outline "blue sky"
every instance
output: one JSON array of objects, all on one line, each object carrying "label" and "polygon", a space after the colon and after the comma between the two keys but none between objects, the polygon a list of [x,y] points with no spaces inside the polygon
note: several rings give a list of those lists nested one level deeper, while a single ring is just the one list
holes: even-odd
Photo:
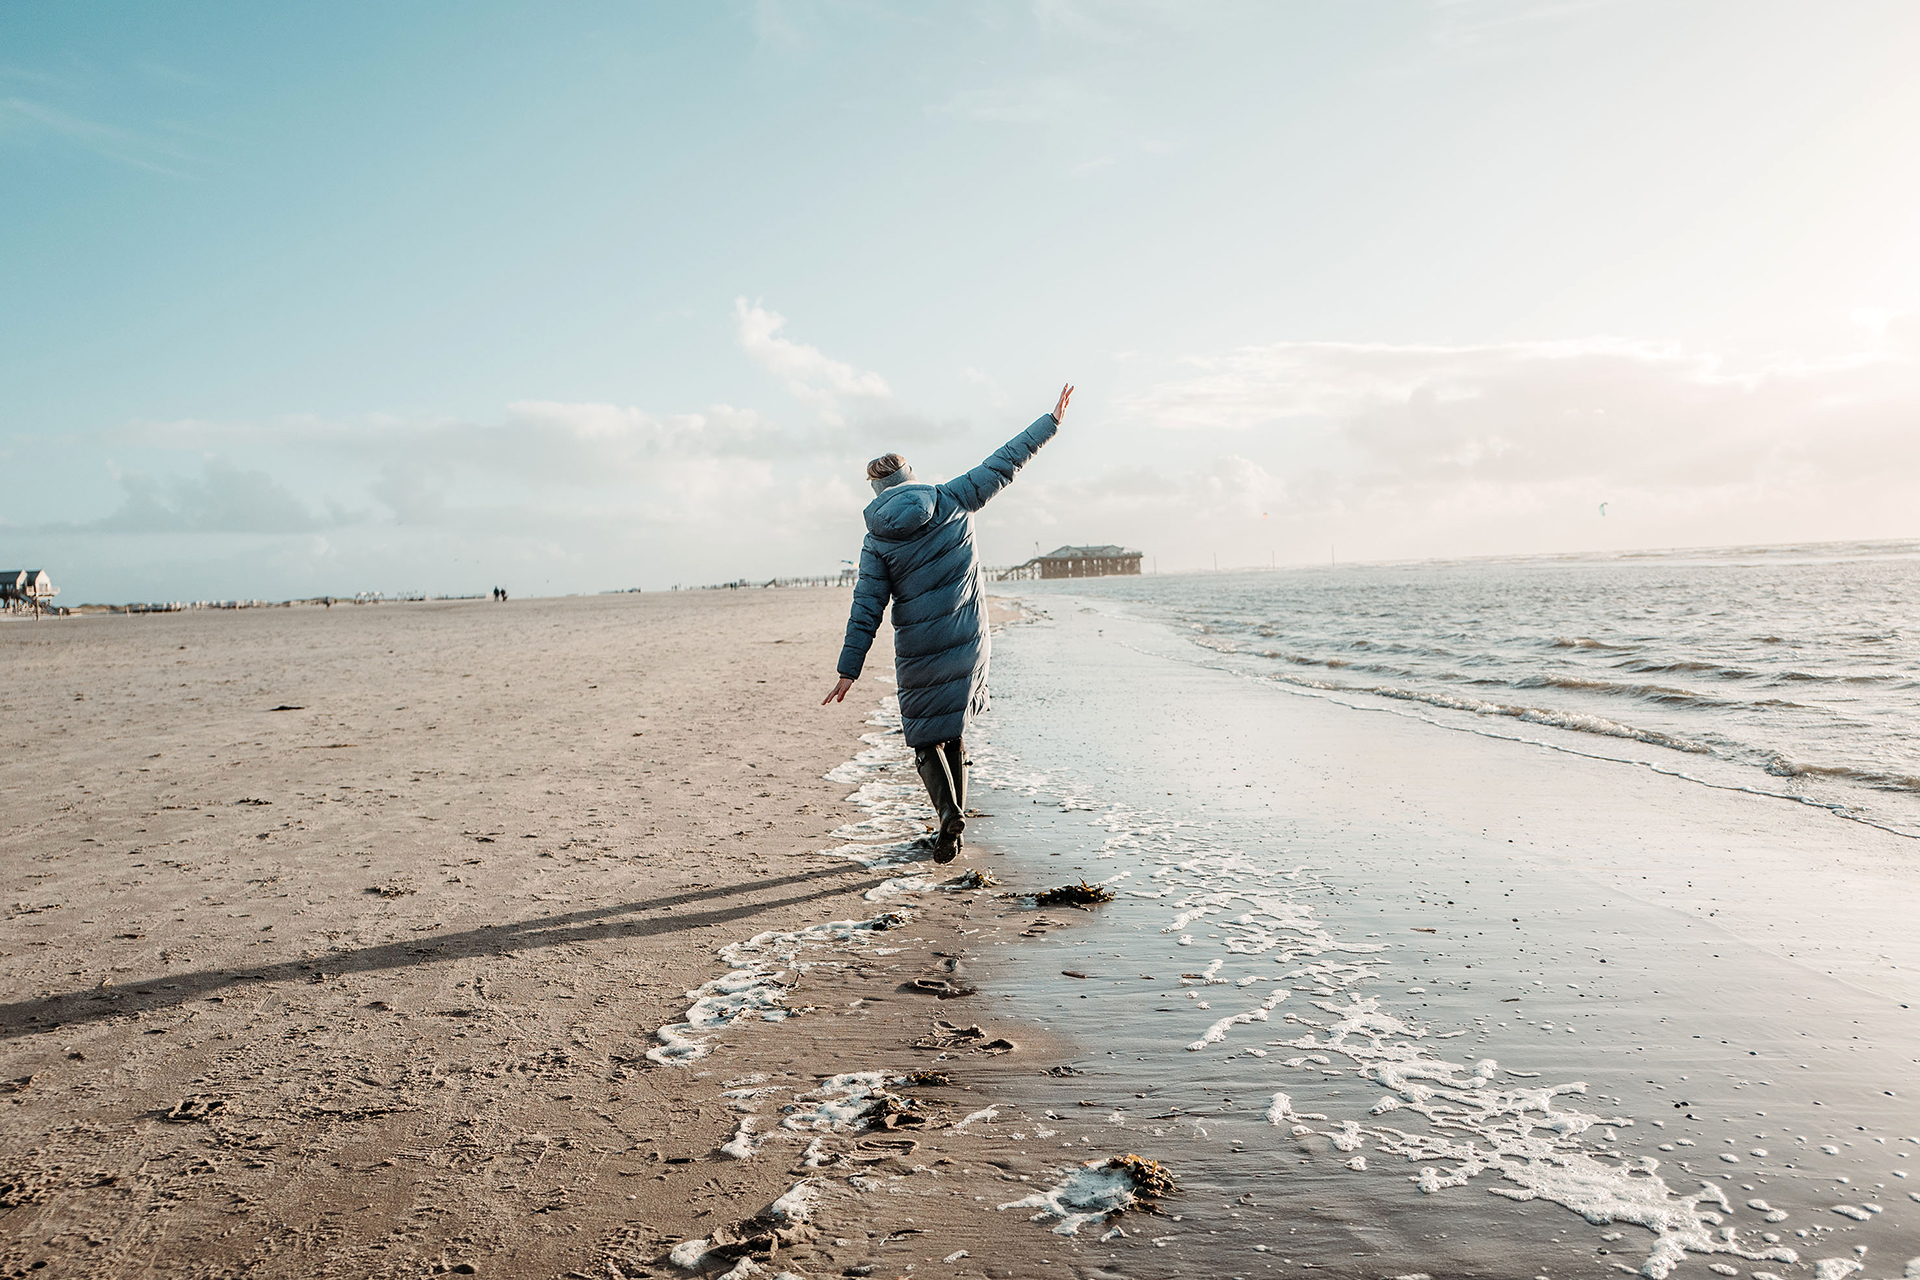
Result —
[{"label": "blue sky", "polygon": [[1063,542],[1129,542],[1163,567],[1396,557],[1920,535],[1914,313],[1920,310],[1920,8],[1904,3],[1441,0],[1195,3],[10,6],[0,9],[0,462],[18,477],[0,508],[0,559],[49,568],[71,601],[419,590],[541,593],[829,571],[858,547],[864,459],[897,448],[932,478],[966,467],[1079,383],[1066,431],[981,521],[986,558],[1005,563]]}]

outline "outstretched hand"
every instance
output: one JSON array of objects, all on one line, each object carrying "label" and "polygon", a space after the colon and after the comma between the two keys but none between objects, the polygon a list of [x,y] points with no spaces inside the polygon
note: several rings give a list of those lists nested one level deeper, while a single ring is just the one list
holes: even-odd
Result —
[{"label": "outstretched hand", "polygon": [[1075,388],[1070,384],[1066,384],[1062,390],[1052,414],[1057,423],[1062,422],[1072,394]]},{"label": "outstretched hand", "polygon": [[823,700],[822,705],[824,706],[837,701],[843,701],[854,682],[851,678],[840,677],[836,685]]}]

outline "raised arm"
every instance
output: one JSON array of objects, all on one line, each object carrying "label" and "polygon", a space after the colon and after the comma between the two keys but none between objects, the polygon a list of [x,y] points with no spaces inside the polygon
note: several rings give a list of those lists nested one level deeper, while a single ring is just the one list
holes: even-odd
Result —
[{"label": "raised arm", "polygon": [[971,512],[979,510],[1014,478],[1015,474],[1058,430],[1073,390],[1069,384],[1062,391],[1054,411],[1041,417],[978,466],[939,487],[952,495],[963,508]]},{"label": "raised arm", "polygon": [[890,597],[890,581],[885,563],[874,548],[870,536],[862,547],[859,573],[854,589],[850,618],[837,671],[840,681],[827,700],[843,700],[848,686],[859,677]]}]

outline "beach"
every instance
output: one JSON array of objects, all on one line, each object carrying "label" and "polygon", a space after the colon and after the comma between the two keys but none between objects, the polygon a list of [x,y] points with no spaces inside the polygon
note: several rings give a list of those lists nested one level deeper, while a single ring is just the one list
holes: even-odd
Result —
[{"label": "beach", "polygon": [[[886,633],[845,706],[821,708],[845,623],[845,592],[756,590],[64,619],[3,630],[6,785],[0,1272],[45,1275],[906,1275],[1462,1275],[1739,1274],[1896,1276],[1920,1248],[1913,1080],[1916,879],[1910,838],[1814,805],[1708,785],[1542,735],[1516,741],[1422,718],[1423,708],[1264,680],[1140,602],[1074,584],[1026,589],[994,641],[994,706],[974,734],[976,816],[961,861],[936,868],[915,840],[926,812],[888,697]],[[1123,1191],[1094,1165],[1130,1152],[1163,1162],[1180,1185],[1159,1211],[1107,1216]],[[1108,905],[1036,907],[1033,891],[1087,879],[1117,895]]]},{"label": "beach", "polygon": [[676,1243],[762,1209],[795,1185],[795,1151],[736,1161],[721,1154],[744,1113],[722,1082],[763,1072],[801,1080],[918,1062],[937,998],[895,996],[913,965],[936,971],[943,932],[895,929],[883,954],[792,980],[783,1000],[820,1009],[679,1067],[646,1059],[719,967],[718,948],[762,932],[881,915],[862,895],[887,878],[853,861],[812,856],[835,826],[867,817],[826,774],[857,752],[869,707],[820,708],[844,628],[845,593],[824,590],[210,612],[73,619],[0,631],[7,676],[5,992],[0,1001],[7,1121],[0,1142],[0,1272],[43,1275],[607,1275],[609,1262],[643,1275]]}]

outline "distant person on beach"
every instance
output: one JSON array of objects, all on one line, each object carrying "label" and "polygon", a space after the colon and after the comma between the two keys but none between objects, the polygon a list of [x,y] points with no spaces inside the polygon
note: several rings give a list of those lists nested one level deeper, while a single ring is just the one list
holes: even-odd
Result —
[{"label": "distant person on beach", "polygon": [[863,511],[867,527],[837,683],[821,704],[842,701],[861,671],[886,607],[892,600],[898,695],[906,744],[915,749],[916,767],[939,818],[934,861],[951,862],[961,848],[970,761],[962,739],[973,715],[988,708],[988,628],[971,517],[1014,478],[1015,473],[1057,432],[1074,388],[1067,384],[1054,407],[979,466],[941,485],[920,483],[902,455],[891,452],[868,463],[867,476],[877,496]]}]

